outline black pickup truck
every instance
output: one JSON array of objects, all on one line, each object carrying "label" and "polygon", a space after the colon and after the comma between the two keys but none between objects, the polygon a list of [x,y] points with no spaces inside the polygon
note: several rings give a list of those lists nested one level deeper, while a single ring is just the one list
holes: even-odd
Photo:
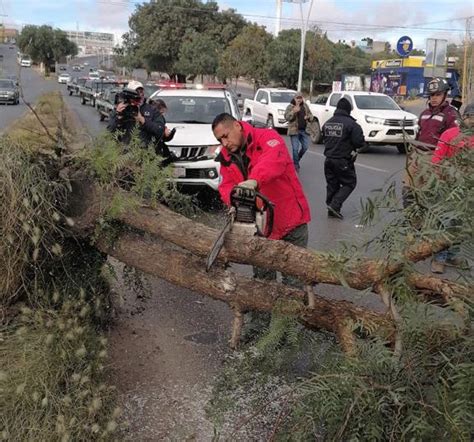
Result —
[{"label": "black pickup truck", "polygon": [[67,82],[67,92],[68,90],[70,96],[74,95],[72,94],[79,95],[79,88],[84,85],[87,79],[87,77],[74,77],[71,82]]},{"label": "black pickup truck", "polygon": [[108,89],[104,92],[102,96],[96,100],[96,107],[98,111],[100,121],[104,121],[107,118],[109,118],[117,102],[117,95],[123,88],[119,88],[113,87],[115,88]]},{"label": "black pickup truck", "polygon": [[115,81],[94,79],[91,79],[86,81],[84,85],[79,89],[79,93],[81,100],[81,104],[85,105],[88,101],[93,107],[95,107],[97,99],[101,97],[106,90],[119,87],[125,86],[128,82],[119,82]]}]

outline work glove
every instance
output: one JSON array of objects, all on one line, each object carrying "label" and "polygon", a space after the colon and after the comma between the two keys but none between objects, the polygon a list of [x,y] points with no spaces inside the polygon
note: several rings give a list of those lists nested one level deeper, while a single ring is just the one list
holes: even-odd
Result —
[{"label": "work glove", "polygon": [[248,198],[253,196],[251,195],[255,195],[255,192],[257,188],[257,184],[258,184],[256,180],[251,179],[242,182],[235,186],[232,191],[235,196],[242,198]]},{"label": "work glove", "polygon": [[253,179],[250,179],[239,183],[238,186],[239,187],[248,188],[246,189],[256,190],[258,185],[257,181]]}]

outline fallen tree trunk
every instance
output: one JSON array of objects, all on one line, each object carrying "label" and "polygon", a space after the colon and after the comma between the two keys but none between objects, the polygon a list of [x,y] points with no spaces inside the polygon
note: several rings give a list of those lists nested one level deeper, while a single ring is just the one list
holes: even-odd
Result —
[{"label": "fallen tree trunk", "polygon": [[[278,271],[298,278],[307,283],[322,283],[340,285],[344,284],[355,289],[364,290],[402,270],[403,263],[390,263],[380,260],[366,259],[345,263],[328,254],[298,247],[284,241],[270,241],[263,238],[246,236],[230,232],[226,237],[224,247],[217,259],[221,262],[232,262],[252,265]],[[148,232],[188,250],[200,256],[207,256],[218,234],[218,230],[196,222],[172,211],[161,204],[155,207],[140,207],[132,211],[125,211],[117,215],[117,219],[136,229]],[[107,209],[114,193],[100,192],[96,187],[89,189],[88,201],[79,217],[75,219],[78,229],[87,231],[93,229],[97,220]],[[406,252],[406,258],[414,262],[425,259],[450,245],[445,239],[414,244]],[[414,278],[412,283],[415,287],[420,279]]]},{"label": "fallen tree trunk", "polygon": [[151,239],[135,233],[123,233],[111,243],[105,238],[99,239],[97,245],[100,250],[124,263],[151,275],[159,277],[169,282],[225,302],[239,312],[251,310],[271,312],[275,310],[283,314],[293,316],[300,319],[310,328],[327,330],[336,334],[343,349],[350,353],[354,348],[354,338],[353,329],[355,325],[362,327],[367,334],[381,334],[389,340],[394,335],[393,323],[387,315],[359,307],[348,301],[331,300],[314,294],[314,308],[309,307],[306,302],[307,297],[304,291],[289,287],[279,283],[254,280],[216,266],[207,274],[203,260],[190,253],[155,238]]}]

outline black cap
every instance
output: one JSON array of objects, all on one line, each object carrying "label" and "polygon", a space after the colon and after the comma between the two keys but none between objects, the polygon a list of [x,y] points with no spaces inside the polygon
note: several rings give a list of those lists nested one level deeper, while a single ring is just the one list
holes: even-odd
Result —
[{"label": "black cap", "polygon": [[350,102],[345,98],[342,98],[338,101],[336,109],[339,109],[347,111],[350,114],[352,110],[352,106]]}]

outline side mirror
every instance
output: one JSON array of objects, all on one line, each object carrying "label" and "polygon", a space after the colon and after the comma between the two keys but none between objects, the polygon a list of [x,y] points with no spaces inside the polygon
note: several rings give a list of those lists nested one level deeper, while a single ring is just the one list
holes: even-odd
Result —
[{"label": "side mirror", "polygon": [[265,105],[269,103],[268,102],[267,99],[263,98],[260,100],[260,103]]}]

